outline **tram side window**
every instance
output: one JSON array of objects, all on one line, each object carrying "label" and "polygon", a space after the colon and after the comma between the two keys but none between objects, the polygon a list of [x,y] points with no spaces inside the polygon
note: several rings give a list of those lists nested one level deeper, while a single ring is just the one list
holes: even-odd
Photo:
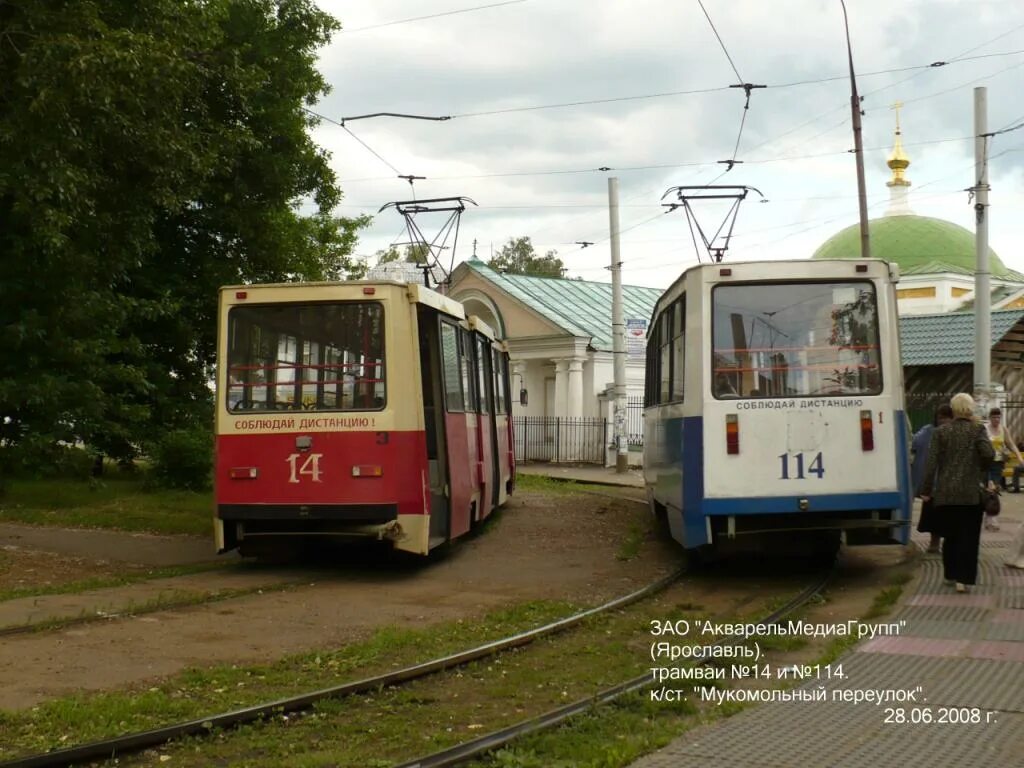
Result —
[{"label": "tram side window", "polygon": [[509,410],[509,404],[507,382],[507,360],[504,354],[500,352],[495,352],[494,356],[495,368],[494,366],[496,401],[496,412],[502,414],[508,414]]},{"label": "tram side window", "polygon": [[441,327],[442,335],[441,341],[444,376],[446,410],[450,412],[464,411],[463,383],[462,374],[460,368],[459,343],[458,329],[448,323],[442,323]]},{"label": "tram side window", "polygon": [[471,335],[466,331],[460,328],[460,367],[465,398],[465,411],[479,412],[478,404],[476,365]]},{"label": "tram side window", "polygon": [[674,304],[672,325],[671,344],[672,369],[670,401],[681,401],[684,397],[685,345],[685,295]]},{"label": "tram side window", "polygon": [[479,402],[479,411],[482,413],[489,413],[491,409],[488,402],[487,390],[487,371],[491,368],[486,364],[490,362],[490,350],[489,346],[485,345],[482,338],[477,337],[475,347],[476,351],[477,369],[478,376],[477,383]]},{"label": "tram side window", "polygon": [[648,337],[645,352],[645,380],[644,407],[651,407],[657,403],[658,351],[656,330],[658,326],[654,325]]},{"label": "tram side window", "polygon": [[670,401],[671,381],[671,326],[674,307],[670,306],[659,320],[658,327],[659,351],[659,382],[658,403],[666,403]]}]

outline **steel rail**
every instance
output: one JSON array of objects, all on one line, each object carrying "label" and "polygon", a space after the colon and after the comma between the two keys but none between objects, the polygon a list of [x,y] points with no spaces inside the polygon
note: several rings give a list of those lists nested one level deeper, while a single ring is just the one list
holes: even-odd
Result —
[{"label": "steel rail", "polygon": [[161,745],[180,737],[209,735],[216,730],[235,727],[260,720],[269,716],[304,710],[323,700],[341,698],[407,682],[528,644],[538,639],[570,628],[595,615],[631,604],[663,590],[679,578],[684,571],[678,570],[636,591],[557,621],[467,650],[398,670],[300,695],[141,732],[133,733],[54,751],[12,759],[0,763],[0,768],[54,768],[94,760],[107,759]]},{"label": "steel rail", "polygon": [[[613,700],[627,693],[642,689],[651,685],[653,680],[649,672],[598,692],[592,696],[558,708],[500,730],[489,733],[438,752],[397,765],[392,768],[445,768],[456,765],[495,749],[523,736],[558,725],[565,720],[599,705]],[[807,602],[816,594],[822,590],[834,573],[834,565],[820,579],[806,588],[786,604],[756,623],[773,624]],[[721,645],[749,639],[749,634],[720,640],[712,645]],[[699,664],[708,664],[711,658],[699,659]]]}]

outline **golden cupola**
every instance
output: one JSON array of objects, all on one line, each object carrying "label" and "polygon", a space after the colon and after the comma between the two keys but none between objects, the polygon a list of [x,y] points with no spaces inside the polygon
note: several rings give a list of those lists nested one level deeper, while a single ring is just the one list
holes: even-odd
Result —
[{"label": "golden cupola", "polygon": [[899,109],[903,106],[901,102],[896,102],[892,107],[896,112],[896,119],[895,136],[893,149],[887,161],[888,166],[892,172],[892,178],[886,183],[890,190],[890,203],[885,215],[889,216],[898,215],[909,215],[913,213],[909,206],[908,193],[911,182],[906,177],[906,169],[910,166],[910,161],[903,148],[901,131],[899,119]]}]

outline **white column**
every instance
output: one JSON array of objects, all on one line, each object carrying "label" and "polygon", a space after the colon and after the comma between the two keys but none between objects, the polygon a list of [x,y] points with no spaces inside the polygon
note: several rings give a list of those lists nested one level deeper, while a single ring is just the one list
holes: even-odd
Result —
[{"label": "white column", "polygon": [[564,461],[568,458],[566,454],[567,436],[567,426],[564,419],[567,415],[566,400],[568,386],[567,365],[568,361],[564,359],[555,359],[555,390],[553,407],[548,416],[553,417],[549,421],[550,434],[554,437],[555,441],[551,458],[557,461]]},{"label": "white column", "polygon": [[563,417],[567,415],[566,403],[567,385],[567,360],[561,359],[554,360],[556,373],[555,386],[555,400],[552,411],[548,416]]},{"label": "white column", "polygon": [[[520,405],[520,389],[527,388],[525,375],[527,365],[525,361],[512,361],[512,374],[510,378],[509,386],[511,390],[508,395],[513,405],[513,414],[518,409],[519,415],[525,415],[526,408]],[[539,397],[543,398],[543,392],[534,392],[531,396],[528,391],[528,397],[533,398]],[[544,402],[542,398],[540,402]]]},{"label": "white column", "polygon": [[568,386],[566,416],[577,418],[582,417],[583,399],[583,368],[584,360],[580,358],[573,358],[568,361]]}]

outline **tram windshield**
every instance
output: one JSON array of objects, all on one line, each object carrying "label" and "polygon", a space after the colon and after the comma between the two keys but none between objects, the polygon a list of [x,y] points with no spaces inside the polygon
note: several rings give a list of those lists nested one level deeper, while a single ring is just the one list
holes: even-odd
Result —
[{"label": "tram windshield", "polygon": [[233,411],[263,412],[285,410],[336,411],[381,409],[385,404],[384,340],[383,307],[375,302],[327,303],[255,305],[232,307],[228,317],[227,363],[228,367],[227,408]]},{"label": "tram windshield", "polygon": [[790,283],[719,285],[712,290],[713,318],[712,392],[716,398],[787,397],[830,395],[879,395],[882,384],[878,313],[874,286],[868,282],[796,282]]}]

